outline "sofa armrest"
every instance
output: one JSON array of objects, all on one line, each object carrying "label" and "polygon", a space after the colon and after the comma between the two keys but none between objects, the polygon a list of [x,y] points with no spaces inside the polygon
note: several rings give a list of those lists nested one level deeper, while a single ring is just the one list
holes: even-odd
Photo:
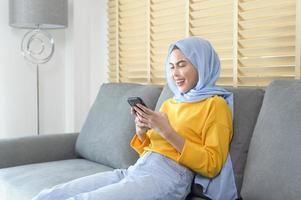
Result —
[{"label": "sofa armrest", "polygon": [[76,158],[75,147],[75,143],[79,133],[73,133],[69,134],[61,134],[45,135],[24,137],[20,138],[6,139],[0,139],[0,169],[3,168],[34,163],[45,162],[59,160]]}]

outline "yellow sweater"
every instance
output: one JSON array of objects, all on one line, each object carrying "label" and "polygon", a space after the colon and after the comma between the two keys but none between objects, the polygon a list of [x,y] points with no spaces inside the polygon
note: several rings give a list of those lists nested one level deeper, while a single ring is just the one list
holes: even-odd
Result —
[{"label": "yellow sweater", "polygon": [[202,101],[194,102],[184,102],[180,103],[171,98],[166,100],[161,107],[160,112],[166,112],[171,125],[175,131],[185,139],[184,147],[183,147],[182,152],[178,152],[169,142],[160,136],[157,132],[152,129],[148,130],[146,134],[147,136],[143,143],[139,140],[136,133],[131,142],[131,147],[138,152],[141,157],[146,151],[151,151],[159,153],[181,164],[202,175],[210,178],[218,175],[227,157],[229,146],[232,136],[232,119],[231,112],[225,100],[221,97],[217,96],[213,96]]}]

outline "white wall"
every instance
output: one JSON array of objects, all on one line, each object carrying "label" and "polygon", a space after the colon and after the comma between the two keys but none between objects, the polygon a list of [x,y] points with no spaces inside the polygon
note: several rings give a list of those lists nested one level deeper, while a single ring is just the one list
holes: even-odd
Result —
[{"label": "white wall", "polygon": [[[73,63],[73,79],[74,83],[73,85],[74,93],[69,95],[72,96],[70,105],[66,103],[70,112],[66,118],[71,120],[67,120],[67,132],[79,131],[86,117],[87,113],[97,94],[100,85],[107,81],[107,59],[106,28],[107,24],[106,10],[107,0],[73,0],[73,30],[71,30],[73,39],[70,43],[73,55],[67,57],[73,59],[69,62]],[[73,124],[74,130],[72,130],[72,124]],[[70,106],[74,106],[73,110]],[[74,115],[72,119],[72,111]]]},{"label": "white wall", "polygon": [[[41,66],[40,75],[40,134],[71,132],[80,130],[89,109],[95,97],[100,84],[107,81],[106,32],[106,0],[92,0],[88,1],[80,0],[69,0],[69,27],[64,30],[54,30],[48,31],[54,36],[56,47],[55,53],[49,62]],[[26,31],[12,28],[8,26],[8,0],[6,1],[0,1],[0,111],[0,138],[9,137],[16,137],[36,134],[36,79],[35,66],[25,61],[20,53],[20,43],[23,36]]]}]

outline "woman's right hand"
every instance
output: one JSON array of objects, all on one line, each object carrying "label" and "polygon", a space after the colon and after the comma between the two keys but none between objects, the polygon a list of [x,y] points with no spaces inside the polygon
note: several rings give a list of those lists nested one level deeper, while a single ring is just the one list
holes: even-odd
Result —
[{"label": "woman's right hand", "polygon": [[140,120],[141,117],[140,117],[138,113],[136,113],[134,109],[131,106],[131,114],[135,116],[136,132],[137,135],[141,142],[143,142],[146,136],[146,133],[149,129],[149,127],[144,126]]}]

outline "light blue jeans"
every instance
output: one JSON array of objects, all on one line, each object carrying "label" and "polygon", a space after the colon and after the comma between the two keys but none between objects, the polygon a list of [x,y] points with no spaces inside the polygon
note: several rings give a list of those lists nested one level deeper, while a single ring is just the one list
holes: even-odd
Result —
[{"label": "light blue jeans", "polygon": [[164,156],[153,152],[147,152],[144,156],[140,157],[135,164],[127,169],[117,169],[113,171],[100,173],[81,178],[65,183],[57,185],[52,188],[41,191],[33,200],[114,200],[184,200],[190,191],[191,184],[193,179],[193,172],[187,168]]}]

